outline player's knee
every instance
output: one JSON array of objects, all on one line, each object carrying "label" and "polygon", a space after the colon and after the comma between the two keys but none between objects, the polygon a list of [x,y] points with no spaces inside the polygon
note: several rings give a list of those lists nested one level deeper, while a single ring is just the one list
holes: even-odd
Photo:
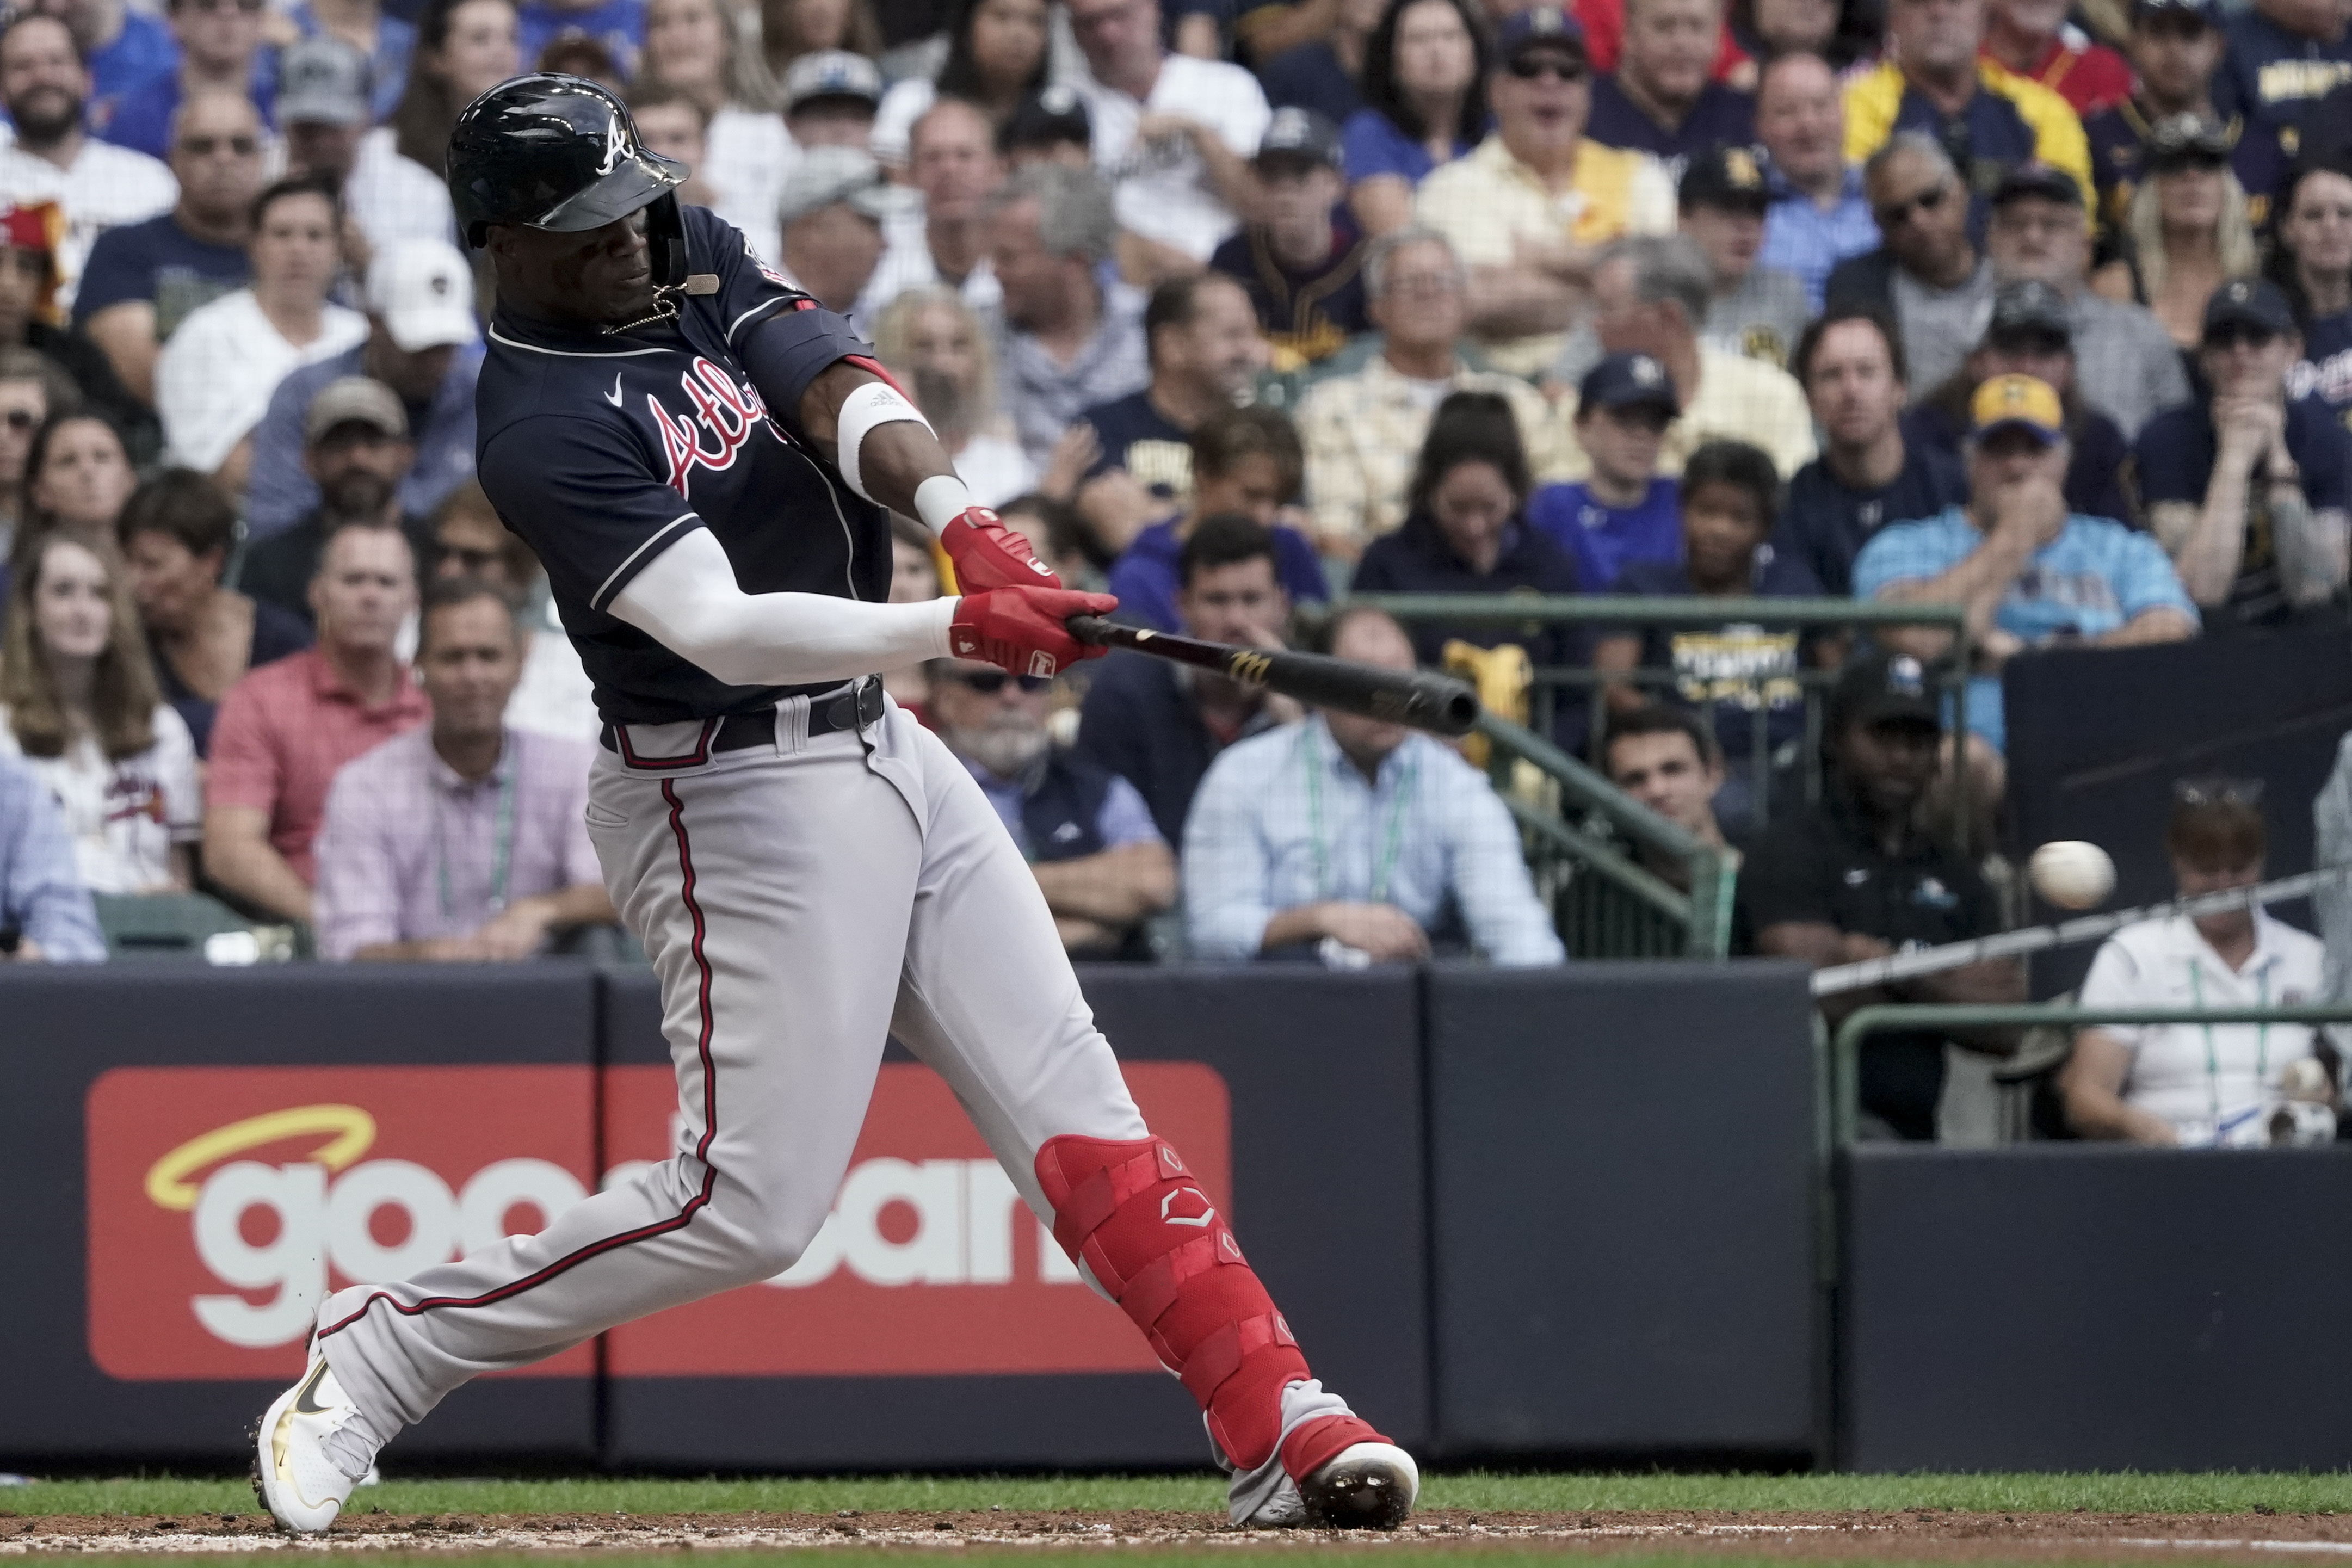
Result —
[{"label": "player's knee", "polygon": [[771,1279],[794,1266],[807,1250],[826,1218],[824,1210],[809,1215],[801,1205],[777,1204],[761,1205],[744,1217],[745,1243],[742,1249],[742,1267],[745,1282]]}]

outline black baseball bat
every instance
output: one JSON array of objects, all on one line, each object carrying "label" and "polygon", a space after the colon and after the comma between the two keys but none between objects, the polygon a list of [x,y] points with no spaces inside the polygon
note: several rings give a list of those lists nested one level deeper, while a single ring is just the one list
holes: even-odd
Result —
[{"label": "black baseball bat", "polygon": [[1120,624],[1096,616],[1079,615],[1065,622],[1073,636],[1087,643],[1122,647],[1191,665],[1320,707],[1401,724],[1452,737],[1467,733],[1477,721],[1481,707],[1473,688],[1457,679],[1430,672],[1394,670],[1349,660],[1286,650],[1265,650],[1202,641]]}]

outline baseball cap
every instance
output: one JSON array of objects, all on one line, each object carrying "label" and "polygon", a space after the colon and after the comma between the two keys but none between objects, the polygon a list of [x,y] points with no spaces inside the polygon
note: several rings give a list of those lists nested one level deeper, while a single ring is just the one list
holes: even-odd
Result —
[{"label": "baseball cap", "polygon": [[409,435],[406,416],[399,396],[383,383],[364,376],[347,376],[331,382],[314,395],[305,414],[304,437],[306,445],[314,444],[337,426],[348,424],[362,424],[385,436],[404,439]]},{"label": "baseball cap", "polygon": [[2189,17],[2200,21],[2208,26],[2219,27],[2220,20],[2216,0],[2136,0],[2131,9],[2131,20],[2136,25],[2161,16]]},{"label": "baseball cap", "polygon": [[1076,90],[1064,84],[1053,84],[1024,97],[998,134],[1000,153],[1072,141],[1083,146],[1091,146],[1091,124],[1085,103]]},{"label": "baseball cap", "polygon": [[887,216],[896,205],[883,172],[872,155],[855,147],[820,146],[807,150],[785,179],[778,204],[779,223],[787,224],[836,203],[845,203],[859,214],[878,222]]},{"label": "baseball cap", "polygon": [[783,85],[786,113],[798,110],[813,100],[826,98],[851,98],[878,106],[884,89],[878,68],[865,57],[843,49],[818,50],[801,57],[787,70]]},{"label": "baseball cap", "polygon": [[2198,163],[2226,164],[2234,142],[2227,128],[2216,120],[2193,112],[2186,112],[2159,119],[2150,129],[2147,140],[2147,164],[2151,173]]},{"label": "baseball cap", "polygon": [[1289,106],[1275,110],[1252,162],[1262,169],[1274,161],[1288,167],[1323,165],[1336,169],[1340,166],[1341,152],[1339,130],[1328,119],[1310,110]]},{"label": "baseball cap", "polygon": [[362,126],[372,121],[370,61],[362,51],[341,39],[320,32],[287,47],[280,56],[275,110],[278,124],[300,122]]},{"label": "baseball cap", "polygon": [[1524,50],[1539,47],[1548,47],[1574,54],[1580,61],[1589,58],[1583,26],[1574,14],[1551,5],[1538,5],[1507,16],[1496,28],[1497,58],[1507,61]]},{"label": "baseball cap", "polygon": [[1607,355],[1587,372],[1579,385],[1579,410],[1588,406],[1613,409],[1652,405],[1664,409],[1670,417],[1680,416],[1678,394],[1661,362],[1648,353],[1622,353]]},{"label": "baseball cap", "polygon": [[2031,332],[2055,336],[2071,344],[2072,324],[2066,300],[2051,284],[2029,279],[2003,283],[1997,288],[1985,336],[1985,341]]},{"label": "baseball cap", "polygon": [[395,345],[406,353],[441,346],[471,344],[478,340],[472,271],[464,256],[446,241],[426,237],[399,240],[379,251],[368,269],[364,298],[369,312],[382,318]]},{"label": "baseball cap", "polygon": [[1916,722],[1940,731],[1943,727],[1939,703],[1921,661],[1908,655],[1876,653],[1847,663],[1832,690],[1828,704],[1827,729],[1830,735],[1839,734],[1853,724],[1869,724],[1890,721]]},{"label": "baseball cap", "polygon": [[2203,314],[2202,335],[2210,338],[2222,326],[2252,327],[2273,336],[2286,335],[2298,330],[2292,307],[2278,287],[2265,279],[2240,279],[2225,283],[2210,297]]},{"label": "baseball cap", "polygon": [[2014,200],[2035,197],[2081,208],[2084,200],[2080,184],[2067,172],[2036,161],[2017,165],[2007,172],[1992,193],[1990,203],[1995,209]]},{"label": "baseball cap", "polygon": [[2063,438],[2064,432],[2063,410],[2058,393],[2042,380],[2021,374],[1992,377],[1979,387],[1970,401],[1972,435],[1979,438],[2012,426],[2032,431],[2046,447]]},{"label": "baseball cap", "polygon": [[1770,205],[1772,197],[1754,151],[1745,146],[1717,146],[1694,156],[1683,173],[1677,191],[1681,208],[1709,207],[1761,212]]}]

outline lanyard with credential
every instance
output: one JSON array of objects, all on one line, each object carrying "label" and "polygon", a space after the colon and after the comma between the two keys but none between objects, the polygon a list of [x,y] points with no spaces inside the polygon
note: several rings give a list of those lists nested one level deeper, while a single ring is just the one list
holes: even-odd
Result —
[{"label": "lanyard with credential", "polygon": [[[1305,729],[1302,754],[1305,765],[1318,900],[1329,897],[1329,850],[1325,838],[1322,791],[1322,769],[1318,726],[1310,722]],[[1416,781],[1417,763],[1408,760],[1399,773],[1389,817],[1373,868],[1368,902],[1386,902],[1389,882],[1401,852],[1404,815]]]},{"label": "lanyard with credential", "polygon": [[[2212,1025],[2201,1025],[2208,1073],[2209,1099],[2217,1142],[2222,1131],[2217,1049]],[[2257,1026],[2257,1060],[2255,1069],[2257,1110],[2266,1079],[2268,1023]],[[2189,960],[2194,1005],[2201,1011],[2205,1006],[2201,983],[2201,963],[2193,954]],[[2265,966],[2259,980],[2259,1005],[2268,1007],[2268,970]]]},{"label": "lanyard with credential", "polygon": [[[509,764],[499,781],[496,809],[492,865],[488,902],[492,914],[502,910],[506,902],[514,833],[516,783],[516,768]],[[440,910],[445,918],[453,916],[451,879],[446,850],[442,802],[437,790],[434,796],[433,820]]]}]

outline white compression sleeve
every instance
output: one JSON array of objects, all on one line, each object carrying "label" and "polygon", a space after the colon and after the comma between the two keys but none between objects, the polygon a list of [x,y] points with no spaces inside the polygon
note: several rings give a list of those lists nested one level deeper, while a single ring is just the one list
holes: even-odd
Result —
[{"label": "white compression sleeve", "polygon": [[856,386],[845,399],[837,414],[836,437],[837,467],[851,489],[864,500],[874,501],[861,477],[861,447],[867,435],[879,426],[898,422],[915,422],[931,428],[920,412],[893,387],[877,380]]},{"label": "white compression sleeve", "polygon": [[706,528],[696,528],[666,547],[611,601],[611,612],[721,680],[737,685],[788,685],[855,678],[949,655],[948,636],[957,602],[953,597],[900,605],[868,603],[819,595],[789,593],[745,595],[723,548]]}]

